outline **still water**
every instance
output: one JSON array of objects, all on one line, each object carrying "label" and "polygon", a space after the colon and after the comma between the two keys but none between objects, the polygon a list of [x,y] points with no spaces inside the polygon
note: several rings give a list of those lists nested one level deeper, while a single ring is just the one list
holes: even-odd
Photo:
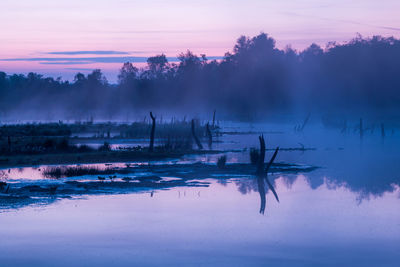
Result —
[{"label": "still water", "polygon": [[[271,192],[267,192],[265,214],[260,214],[260,196],[255,178],[251,176],[240,176],[201,180],[208,183],[208,187],[178,187],[165,190],[147,190],[126,194],[82,195],[45,204],[3,209],[0,213],[0,266],[142,266],[151,265],[174,266],[376,266],[399,266],[400,254],[400,193],[399,134],[383,138],[372,132],[361,140],[352,132],[344,134],[334,129],[324,129],[319,125],[312,126],[303,133],[293,133],[292,127],[279,125],[256,125],[244,127],[230,124],[225,126],[226,131],[242,131],[247,134],[223,136],[215,148],[232,151],[228,153],[228,163],[248,162],[248,151],[233,151],[257,146],[257,133],[264,131],[269,149],[278,145],[282,148],[304,147],[316,149],[307,151],[280,151],[276,162],[283,162],[313,165],[321,168],[309,173],[270,175],[280,199],[278,204]],[[10,171],[8,181],[18,179],[30,182],[43,180],[37,167]],[[201,161],[212,164],[218,155],[186,157],[179,162],[187,163]],[[278,130],[282,133],[268,133],[268,130]],[[271,156],[272,152],[268,150],[266,160]]]}]

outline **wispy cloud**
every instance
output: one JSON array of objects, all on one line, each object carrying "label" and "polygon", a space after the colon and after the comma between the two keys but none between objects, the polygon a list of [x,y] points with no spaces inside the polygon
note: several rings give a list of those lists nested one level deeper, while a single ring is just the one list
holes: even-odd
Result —
[{"label": "wispy cloud", "polygon": [[290,16],[303,17],[307,18],[311,18],[325,21],[329,21],[339,23],[349,24],[366,26],[369,27],[383,29],[395,31],[400,31],[400,27],[395,27],[383,25],[378,25],[360,22],[358,21],[349,20],[345,19],[340,19],[324,17],[312,15],[298,14],[300,13],[290,12],[280,12],[283,14]]},{"label": "wispy cloud", "polygon": [[[89,64],[98,63],[121,63],[128,62],[139,63],[143,63],[147,62],[148,57],[35,57],[33,58],[18,58],[0,59],[0,61],[10,61],[33,62],[37,62],[40,64],[67,65]],[[177,62],[179,58],[175,57],[167,57],[168,62]],[[209,60],[215,60],[222,59],[222,57],[217,56],[208,57]]]},{"label": "wispy cloud", "polygon": [[87,64],[91,64],[94,62],[84,61],[61,61],[59,62],[39,62],[39,64],[48,65],[72,65]]},{"label": "wispy cloud", "polygon": [[[137,62],[139,63],[147,61],[147,57],[69,57],[35,57],[33,58],[19,58],[1,59],[1,61],[17,61],[34,62],[38,62],[41,64],[56,64],[63,65],[82,64],[105,63],[116,63],[133,62]],[[173,60],[176,58],[169,58],[169,60]]]},{"label": "wispy cloud", "polygon": [[91,71],[94,69],[92,68],[64,68],[68,70],[81,71]]},{"label": "wispy cloud", "polygon": [[130,54],[129,52],[119,51],[109,51],[98,50],[94,51],[63,51],[47,52],[44,54],[55,55],[126,55]]}]

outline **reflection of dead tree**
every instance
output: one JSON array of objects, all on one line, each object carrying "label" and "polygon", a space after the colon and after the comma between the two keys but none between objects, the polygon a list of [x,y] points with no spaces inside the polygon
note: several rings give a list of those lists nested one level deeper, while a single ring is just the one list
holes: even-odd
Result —
[{"label": "reflection of dead tree", "polygon": [[152,126],[151,130],[150,139],[149,151],[152,152],[154,148],[154,137],[155,133],[156,119],[153,115],[151,111],[150,113],[150,116],[152,120]]},{"label": "reflection of dead tree", "polygon": [[258,176],[257,182],[258,184],[258,189],[260,196],[260,203],[261,201],[260,207],[260,211],[258,211],[262,214],[264,214],[266,205],[266,195],[264,181],[261,176]]},{"label": "reflection of dead tree", "polygon": [[195,123],[193,119],[192,119],[191,123],[191,127],[192,135],[199,149],[203,149],[203,147],[200,141],[195,132]]},{"label": "reflection of dead tree", "polygon": [[266,194],[265,190],[264,181],[265,180],[269,188],[273,193],[277,201],[279,202],[279,199],[277,194],[273,186],[269,180],[268,177],[268,173],[269,169],[273,163],[279,150],[279,147],[277,147],[266,168],[265,170],[264,168],[265,150],[265,141],[263,136],[262,134],[259,138],[260,144],[260,153],[258,158],[257,169],[257,176],[258,188],[261,200],[260,213],[264,214],[266,203]]}]

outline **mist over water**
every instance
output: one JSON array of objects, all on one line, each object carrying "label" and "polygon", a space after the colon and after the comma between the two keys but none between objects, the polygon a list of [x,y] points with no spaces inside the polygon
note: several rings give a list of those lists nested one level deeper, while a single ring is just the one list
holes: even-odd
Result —
[{"label": "mist over water", "polygon": [[296,116],[303,117],[310,113],[325,115],[332,115],[336,118],[358,118],[362,115],[381,120],[383,118],[395,120],[399,117],[400,85],[400,39],[375,36],[367,39],[359,36],[344,44],[329,43],[324,49],[314,44],[302,51],[296,51],[288,47],[284,50],[276,48],[274,39],[265,33],[251,38],[243,36],[238,39],[231,52],[227,52],[222,60],[208,60],[206,55],[196,55],[189,51],[178,55],[179,63],[170,63],[163,54],[148,58],[146,67],[138,68],[128,62],[122,65],[117,84],[110,84],[99,69],[87,75],[77,73],[73,82],[47,77],[34,73],[26,75],[0,73],[0,107],[1,121],[36,120],[87,120],[92,117],[98,120],[122,120],[126,121],[141,119],[150,109],[167,117],[188,115],[208,118],[213,109],[217,109],[221,119],[258,120],[266,120],[283,116]]},{"label": "mist over water", "polygon": [[[7,266],[29,266],[33,261],[42,266],[54,266],[87,265],[108,266],[116,262],[120,265],[189,265],[198,264],[214,266],[263,266],[267,263],[277,266],[396,266],[398,255],[398,244],[400,235],[398,205],[400,193],[398,174],[400,170],[397,161],[399,142],[398,135],[388,134],[383,140],[379,131],[367,131],[361,141],[358,133],[349,127],[345,133],[338,129],[325,127],[311,117],[302,132],[295,131],[292,124],[275,123],[264,124],[254,123],[250,124],[221,122],[220,126],[226,134],[217,138],[214,149],[226,151],[228,168],[234,164],[249,163],[249,148],[258,146],[258,133],[264,133],[267,148],[266,159],[272,155],[271,149],[280,146],[276,162],[296,163],[300,166],[315,165],[320,168],[308,173],[273,173],[269,175],[279,195],[280,202],[275,201],[272,192],[266,188],[265,215],[259,213],[261,203],[255,175],[244,175],[222,174],[200,179],[201,173],[194,173],[194,180],[201,181],[203,186],[191,184],[163,189],[141,188],[126,192],[117,189],[91,194],[81,189],[79,194],[61,200],[55,196],[36,202],[1,202],[0,210],[1,226],[0,233],[2,237],[0,260]],[[43,176],[43,171],[56,166],[32,166],[34,167],[3,169],[2,177],[15,188],[19,186],[60,184],[73,181],[88,182],[97,182],[97,174],[55,179]],[[207,155],[190,155],[174,160],[155,161],[131,164],[139,169],[132,172],[131,177],[144,175],[140,168],[144,165],[151,165],[150,174],[159,173],[164,180],[174,179],[173,174],[155,171],[159,165],[181,166],[180,173],[188,172],[200,163],[209,166],[215,165],[220,154]],[[103,185],[118,184],[123,176],[118,174],[115,181],[104,181]],[[301,148],[302,146],[316,150],[291,151],[286,148]],[[113,167],[125,167],[126,163],[112,163]],[[108,168],[107,164],[96,164],[101,168]]]}]

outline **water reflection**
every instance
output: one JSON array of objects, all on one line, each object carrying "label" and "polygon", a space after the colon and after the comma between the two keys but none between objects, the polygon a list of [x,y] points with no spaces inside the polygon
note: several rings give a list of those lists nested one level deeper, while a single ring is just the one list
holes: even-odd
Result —
[{"label": "water reflection", "polygon": [[258,190],[260,197],[260,214],[264,214],[266,205],[266,194],[264,180],[262,176],[258,176],[257,179]]},{"label": "water reflection", "polygon": [[[241,266],[264,266],[267,261],[279,266],[395,266],[398,261],[398,247],[400,235],[398,206],[400,189],[358,204],[350,190],[342,185],[332,189],[327,180],[317,188],[310,188],[310,178],[303,175],[275,175],[270,177],[282,202],[273,201],[272,193],[267,193],[266,216],[259,216],[260,197],[257,191],[257,181],[255,177],[224,179],[225,187],[214,179],[208,180],[211,186],[202,188],[172,188],[168,190],[157,190],[152,198],[150,192],[135,194],[91,196],[86,200],[65,200],[37,209],[22,209],[17,212],[1,213],[0,244],[0,260],[4,266],[28,266],[34,262],[40,262],[44,266],[53,266],[61,257],[69,260],[61,266],[79,266],[83,262],[91,266],[109,266],[123,260],[126,266],[162,265],[166,264],[184,266],[210,259],[206,265]],[[238,192],[236,181],[251,184],[249,193],[243,195]],[[102,257],[92,257],[100,252]]]},{"label": "water reflection", "polygon": [[[301,183],[303,188],[305,186],[312,191],[317,191],[321,188],[326,188],[328,193],[334,195],[337,190],[346,190],[351,193],[355,201],[359,204],[364,201],[368,201],[372,199],[381,198],[385,196],[385,194],[392,193],[397,193],[400,201],[400,185],[399,181],[391,180],[390,184],[383,180],[377,180],[372,184],[369,183],[360,185],[360,183],[352,183],[352,181],[347,181],[339,179],[333,179],[325,176],[321,176],[311,173],[306,176],[301,174],[299,175],[277,175],[273,176],[271,181],[276,189],[278,183],[280,190],[285,189],[290,190],[296,182]],[[243,195],[248,195],[254,192],[258,192],[260,199],[260,213],[264,214],[266,206],[268,192],[272,193],[266,186],[264,180],[259,176],[255,176],[248,179],[235,179],[234,182],[238,191]]]},{"label": "water reflection", "polygon": [[[97,180],[97,176],[93,177],[86,176],[80,177],[78,181],[70,180],[68,178],[48,181],[46,180],[21,180],[12,182],[10,192],[5,193],[10,189],[5,185],[0,188],[0,210],[17,209],[32,205],[47,205],[52,204],[61,199],[70,198],[71,196],[94,195],[129,193],[135,193],[140,194],[147,193],[151,196],[160,190],[172,190],[184,186],[185,188],[208,187],[217,184],[227,187],[230,184],[235,184],[237,192],[243,195],[249,195],[253,192],[257,192],[259,196],[259,200],[257,204],[259,213],[264,214],[266,209],[269,194],[273,198],[274,192],[269,188],[275,188],[278,194],[282,194],[282,191],[288,190],[297,191],[293,186],[297,181],[312,191],[317,191],[321,188],[326,188],[328,193],[334,195],[337,190],[345,189],[352,194],[357,203],[382,197],[387,193],[394,193],[399,192],[400,184],[398,180],[394,179],[377,179],[366,183],[354,182],[358,179],[343,179],[326,177],[321,170],[306,174],[282,174],[278,173],[267,176],[260,175],[238,176],[227,176],[211,178],[186,179],[164,176],[160,178],[157,176],[141,176],[137,178],[131,178],[127,183],[122,176],[115,179],[102,182]],[[55,184],[59,187],[56,192],[52,191]],[[272,186],[268,186],[266,178]],[[140,175],[148,174],[150,173],[137,174]]]},{"label": "water reflection", "polygon": [[[280,151],[275,163],[287,162],[323,167],[306,172],[298,166],[290,166],[292,173],[283,171],[283,164],[268,174],[268,179],[255,175],[257,166],[249,164],[249,148],[244,152],[228,153],[227,169],[219,170],[212,168],[218,155],[186,157],[182,160],[145,163],[127,163],[90,165],[100,168],[136,168],[133,174],[117,174],[117,178],[100,182],[97,175],[44,180],[44,166],[1,170],[0,179],[14,186],[28,186],[25,190],[36,197],[4,198],[4,191],[0,191],[0,251],[0,263],[6,266],[28,266],[37,261],[46,266],[54,266],[54,262],[70,266],[78,266],[84,262],[92,266],[109,266],[122,259],[127,265],[191,265],[195,262],[211,265],[265,266],[266,262],[278,266],[394,266],[398,263],[399,226],[400,168],[398,162],[398,140],[385,139],[385,147],[368,144],[369,136],[364,137],[364,151],[354,147],[352,139],[326,137],[322,140],[320,130],[316,136],[307,132],[295,137],[282,134],[268,135],[268,152],[277,145],[293,148],[299,142],[308,147],[316,147],[316,151]],[[260,146],[256,135],[231,136],[224,139],[235,141],[215,144],[219,148],[240,149]],[[53,195],[42,190],[63,182],[59,192]],[[149,183],[134,179],[145,176],[155,178]],[[281,201],[275,201],[270,188],[274,188]],[[101,251],[102,257],[92,257]],[[60,257],[69,260],[60,262]]]},{"label": "water reflection", "polygon": [[[303,166],[319,166],[323,168],[315,170],[307,170],[307,182],[311,189],[317,189],[323,186],[329,187],[332,191],[339,187],[344,187],[351,191],[359,202],[377,197],[381,197],[388,192],[395,192],[400,184],[398,157],[399,138],[387,136],[383,145],[379,137],[378,142],[370,135],[365,136],[360,150],[359,136],[324,130],[312,125],[305,132],[300,135],[292,133],[278,125],[257,125],[256,129],[269,130],[286,130],[276,134],[268,134],[268,144],[267,151],[273,151],[273,147],[280,145],[285,148],[298,147],[300,143],[307,147],[313,147],[317,149],[310,151],[293,151],[282,149],[277,157],[277,162],[299,163]],[[249,166],[249,148],[259,146],[258,134],[244,134],[251,129],[239,125],[235,130],[244,132],[238,135],[229,134],[220,137],[220,142],[215,144],[216,149],[227,150],[228,163],[232,168],[228,173],[218,172],[210,172],[209,167],[215,163],[220,154],[212,155],[193,155],[170,161],[132,163],[92,164],[90,166],[101,169],[112,168],[120,169],[128,167],[133,168],[143,166],[147,168],[137,168],[134,175],[118,175],[113,184],[118,186],[118,182],[134,182],[135,175],[152,175],[163,176],[163,179],[185,179],[185,183],[191,179],[202,180],[213,177],[218,184],[225,185],[233,181],[237,185],[237,189],[244,195],[256,190],[260,196],[260,213],[265,213],[267,196],[270,191],[276,198],[280,192],[273,190],[276,185],[276,179],[281,178],[288,188],[297,180],[298,173],[305,173],[305,169],[295,170],[296,166],[290,166],[294,174],[288,175],[282,169],[260,180],[258,176],[254,176],[257,166]],[[37,167],[15,168],[0,170],[0,180],[12,184],[23,183],[28,186],[36,185],[47,188],[50,183],[43,174],[46,166]],[[80,182],[98,182],[98,176],[87,175],[70,179]],[[167,188],[172,189],[180,184],[169,183]],[[52,179],[54,183],[65,181]],[[109,191],[113,193],[127,192],[123,191]],[[145,187],[140,190],[149,190]],[[4,198],[0,202],[5,203]],[[107,185],[110,181],[106,179]]]},{"label": "water reflection", "polygon": [[262,134],[260,137],[259,135],[260,149],[258,154],[257,156],[257,152],[253,151],[253,158],[257,158],[257,176],[258,192],[259,190],[261,204],[260,205],[260,213],[264,215],[266,203],[266,196],[264,180],[265,180],[268,186],[268,187],[273,193],[277,201],[279,202],[279,199],[277,194],[273,186],[268,179],[268,172],[274,161],[276,157],[280,147],[276,148],[276,149],[268,164],[266,168],[264,167],[265,151],[266,149],[264,136]]},{"label": "water reflection", "polygon": [[[247,194],[253,191],[258,192],[260,200],[260,213],[264,214],[266,207],[267,196],[276,185],[276,179],[280,179],[286,187],[290,188],[299,176],[295,174],[289,174],[279,173],[279,168],[277,173],[267,175],[250,175],[255,173],[256,166],[244,165],[239,163],[231,165],[223,171],[213,168],[212,165],[196,163],[192,164],[185,162],[181,165],[176,162],[156,162],[152,163],[116,163],[111,165],[107,164],[82,165],[101,169],[114,168],[118,170],[134,169],[135,174],[125,178],[127,172],[123,171],[112,181],[107,179],[106,183],[99,184],[98,175],[88,175],[63,179],[44,179],[43,173],[47,166],[8,169],[0,171],[0,181],[5,181],[12,189],[25,187],[28,191],[23,194],[10,196],[4,193],[7,187],[0,188],[0,209],[13,209],[35,204],[50,204],[60,198],[69,197],[76,194],[111,193],[143,192],[158,189],[161,185],[165,189],[171,189],[177,186],[207,186],[207,184],[197,183],[191,183],[195,180],[202,181],[213,176],[215,182],[224,185],[234,181],[239,192],[243,194]],[[309,187],[314,190],[324,186],[333,191],[337,188],[345,188],[354,193],[355,198],[360,202],[371,198],[382,197],[386,192],[395,192],[400,185],[400,180],[397,176],[387,175],[383,169],[381,178],[374,175],[367,176],[339,175],[326,168],[310,171],[305,178]],[[155,175],[162,175],[162,183],[145,183],[140,176],[150,177]],[[54,186],[60,187],[57,194],[51,194]],[[243,172],[243,168],[248,168],[245,173],[238,175],[237,170]],[[142,180],[141,184],[135,184],[135,179]],[[96,186],[102,186],[101,191],[96,191]],[[75,183],[74,181],[81,182],[81,184]],[[65,183],[64,187],[59,184]],[[299,166],[294,166],[297,170]]]}]

